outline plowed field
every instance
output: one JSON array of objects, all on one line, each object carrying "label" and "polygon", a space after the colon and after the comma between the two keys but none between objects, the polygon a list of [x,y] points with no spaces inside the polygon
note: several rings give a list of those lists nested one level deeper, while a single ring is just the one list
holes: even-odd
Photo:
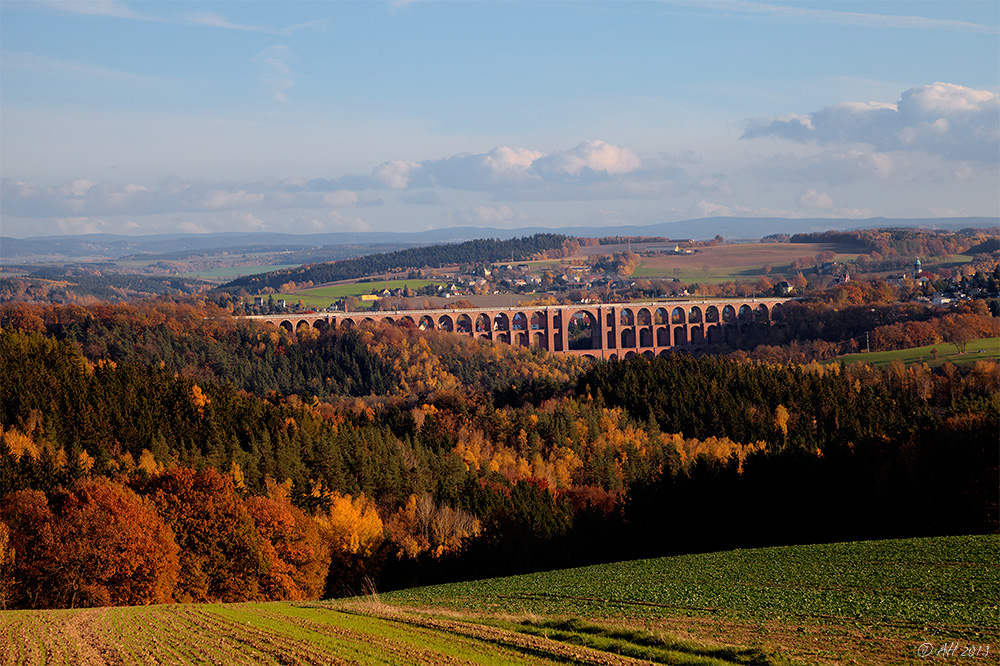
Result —
[{"label": "plowed field", "polygon": [[[411,666],[464,665],[504,665],[587,664],[613,666],[649,663],[623,656],[495,627],[444,619],[436,619],[384,609],[378,611],[307,604],[274,603],[268,604],[192,605],[40,611],[11,611],[0,614],[0,663],[37,666],[52,664],[77,664],[95,666],[107,664],[224,665],[355,665],[395,664]],[[724,660],[695,658],[691,663],[724,664]]]}]

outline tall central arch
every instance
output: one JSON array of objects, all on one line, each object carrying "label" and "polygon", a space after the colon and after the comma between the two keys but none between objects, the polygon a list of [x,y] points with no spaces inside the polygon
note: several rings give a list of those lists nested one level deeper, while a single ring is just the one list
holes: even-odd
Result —
[{"label": "tall central arch", "polygon": [[588,310],[579,310],[570,315],[568,327],[568,349],[572,350],[591,349],[601,349],[600,328],[597,317]]}]

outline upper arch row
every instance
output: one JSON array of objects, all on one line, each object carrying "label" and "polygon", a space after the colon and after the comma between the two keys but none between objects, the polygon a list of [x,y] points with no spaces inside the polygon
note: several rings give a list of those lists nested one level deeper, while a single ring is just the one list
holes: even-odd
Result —
[{"label": "upper arch row", "polygon": [[[279,323],[290,330],[302,324],[319,326],[329,323],[340,326],[350,326],[363,322],[381,322],[391,324],[407,324],[424,329],[432,329],[463,333],[501,331],[547,330],[555,324],[555,319],[570,311],[568,307],[556,311],[536,310],[514,311],[511,317],[509,311],[483,310],[475,318],[469,313],[444,312],[437,316],[415,313],[393,313],[380,316],[364,315],[318,315],[311,317],[266,316],[260,318]],[[606,328],[665,325],[680,325],[706,323],[727,323],[769,321],[775,305],[769,308],[766,303],[743,303],[738,306],[729,302],[724,305],[694,305],[687,307],[621,307],[579,308],[570,315],[569,320],[597,326],[599,316]]]}]

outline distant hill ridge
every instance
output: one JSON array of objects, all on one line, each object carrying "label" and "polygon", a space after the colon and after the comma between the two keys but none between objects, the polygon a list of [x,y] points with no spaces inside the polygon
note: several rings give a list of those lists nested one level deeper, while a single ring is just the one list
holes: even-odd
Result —
[{"label": "distant hill ridge", "polygon": [[671,238],[710,238],[718,234],[728,238],[755,239],[769,234],[882,227],[923,227],[948,229],[1000,227],[1000,217],[920,218],[889,218],[879,217],[863,219],[821,218],[772,218],[710,217],[689,220],[642,225],[596,227],[530,228],[506,229],[471,227],[456,227],[417,232],[346,232],[315,234],[298,234],[263,232],[226,232],[203,234],[114,235],[110,234],[66,235],[22,238],[0,237],[0,260],[9,262],[15,260],[29,261],[47,257],[115,259],[131,255],[163,254],[196,250],[244,252],[250,247],[274,251],[300,250],[304,247],[320,248],[324,246],[390,244],[414,246],[458,242],[486,238],[507,239],[545,233],[587,237],[626,236],[665,236]]}]

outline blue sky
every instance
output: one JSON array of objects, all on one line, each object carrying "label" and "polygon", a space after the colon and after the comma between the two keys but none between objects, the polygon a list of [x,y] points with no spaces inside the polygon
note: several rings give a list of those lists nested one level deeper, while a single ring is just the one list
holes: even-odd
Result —
[{"label": "blue sky", "polygon": [[66,233],[264,230],[299,233],[364,230],[414,231],[453,226],[505,227],[646,224],[715,215],[797,217],[920,217],[1000,214],[1000,2],[985,1],[799,2],[700,1],[586,2],[266,2],[55,2],[4,0],[0,5],[0,233],[17,237]]}]

